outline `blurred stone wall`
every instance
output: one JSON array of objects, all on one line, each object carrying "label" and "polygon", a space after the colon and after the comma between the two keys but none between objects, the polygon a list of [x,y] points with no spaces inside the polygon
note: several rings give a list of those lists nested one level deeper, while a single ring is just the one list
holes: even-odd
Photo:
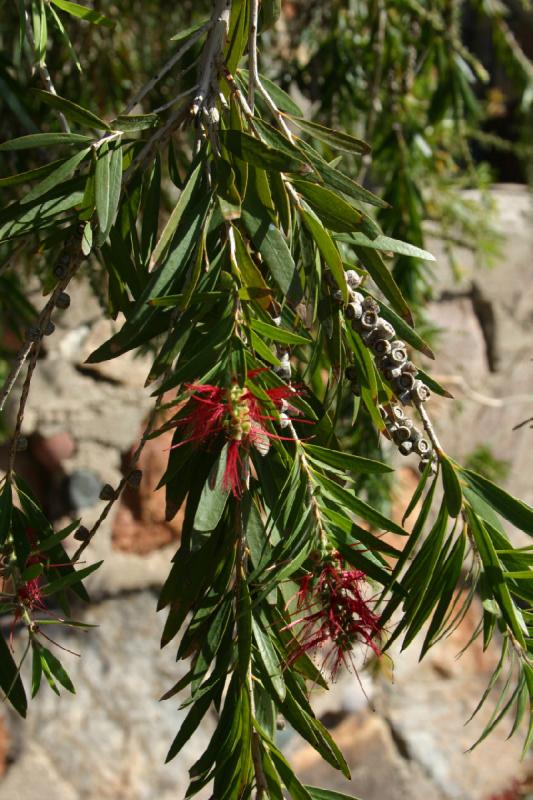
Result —
[{"label": "blurred stone wall", "polygon": [[[183,663],[176,664],[173,645],[160,653],[158,646],[164,619],[155,613],[157,589],[165,576],[179,536],[180,515],[172,525],[164,521],[164,493],[153,493],[167,457],[168,439],[150,443],[142,458],[143,478],[139,491],[130,490],[85,554],[89,562],[104,558],[104,565],[88,580],[94,603],[77,614],[98,628],[61,635],[59,643],[82,656],[61,654],[77,688],[77,695],[58,698],[44,686],[22,723],[3,706],[0,734],[0,800],[174,800],[185,793],[188,768],[205,746],[216,721],[209,715],[193,739],[170,765],[163,765],[165,753],[185,712],[178,710],[180,696],[160,704],[157,699],[185,672]],[[479,609],[474,608],[456,634],[436,646],[419,665],[417,643],[394,661],[393,682],[385,675],[375,681],[362,669],[360,685],[355,675],[343,674],[328,692],[315,692],[315,708],[343,748],[353,772],[352,785],[337,775],[288,729],[280,732],[280,740],[306,782],[345,791],[364,800],[488,800],[529,776],[530,761],[520,762],[521,739],[506,740],[509,724],[499,728],[471,754],[464,753],[479,733],[488,714],[464,727],[485,686],[497,655],[492,647],[484,654],[478,642],[457,661],[456,656],[474,630]],[[498,268],[481,270],[465,253],[461,282],[454,282],[442,257],[435,268],[440,286],[428,317],[443,329],[435,346],[439,358],[429,369],[456,395],[456,402],[433,397],[431,407],[443,444],[451,455],[463,460],[480,445],[489,444],[494,455],[511,463],[506,487],[533,504],[533,429],[512,430],[514,425],[533,414],[533,239],[531,206],[525,189],[503,186],[493,190],[499,209],[499,227],[505,239]],[[103,482],[115,485],[141,433],[150,405],[149,392],[143,388],[149,362],[129,356],[89,368],[84,362],[89,352],[112,333],[113,323],[102,321],[98,306],[81,285],[72,292],[72,302],[36,371],[26,422],[29,449],[19,464],[59,523],[69,516],[81,516],[89,527],[103,507],[96,497]],[[401,462],[397,506],[404,507],[417,479],[408,459]]]}]

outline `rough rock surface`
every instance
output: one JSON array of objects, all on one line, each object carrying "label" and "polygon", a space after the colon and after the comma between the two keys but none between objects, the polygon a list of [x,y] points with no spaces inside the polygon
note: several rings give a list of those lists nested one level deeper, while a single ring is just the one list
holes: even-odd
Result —
[{"label": "rough rock surface", "polygon": [[37,800],[173,800],[184,795],[187,784],[187,769],[201,754],[213,729],[213,719],[206,717],[198,734],[186,744],[179,758],[164,766],[166,753],[187,710],[176,710],[184,696],[160,703],[158,699],[185,673],[185,662],[175,662],[175,648],[158,649],[164,618],[155,614],[156,598],[152,592],[144,591],[120,596],[93,606],[87,612],[85,620],[99,626],[88,634],[77,632],[57,639],[63,646],[82,653],[80,658],[64,653],[59,654],[77,689],[75,698],[64,691],[59,699],[46,685],[42,687],[37,701],[31,704],[27,720],[22,723],[10,717],[12,740],[18,743],[18,758],[0,785],[0,800],[18,800],[26,797]]}]

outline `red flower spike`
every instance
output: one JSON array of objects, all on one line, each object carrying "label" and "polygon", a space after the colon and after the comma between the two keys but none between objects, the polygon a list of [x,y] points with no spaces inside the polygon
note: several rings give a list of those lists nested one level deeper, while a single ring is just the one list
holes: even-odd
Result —
[{"label": "red flower spike", "polygon": [[[261,402],[248,388],[241,388],[235,381],[229,389],[209,384],[190,384],[186,387],[193,393],[188,402],[188,413],[177,421],[177,425],[185,430],[187,438],[173,447],[178,447],[189,442],[195,442],[208,446],[217,436],[222,435],[229,443],[226,459],[226,466],[223,481],[223,487],[231,490],[235,497],[242,497],[244,461],[251,444],[264,456],[268,451],[270,439],[280,439],[284,438],[267,430],[264,426],[265,421],[275,421],[276,417],[267,413]],[[298,392],[289,386],[280,386],[264,390],[269,399],[275,407],[281,410],[283,405]],[[248,373],[248,378],[252,379],[263,370],[254,370]]]},{"label": "red flower spike", "polygon": [[326,648],[322,669],[329,669],[334,680],[342,664],[348,668],[353,667],[351,652],[357,644],[365,644],[378,656],[381,652],[375,640],[381,632],[380,619],[370,607],[371,602],[364,594],[367,585],[365,574],[360,570],[344,568],[341,554],[333,553],[316,575],[306,575],[301,579],[297,599],[297,609],[305,613],[288,625],[287,630],[302,626],[295,635],[299,641],[289,658],[289,664],[294,663],[302,654],[312,650]]}]

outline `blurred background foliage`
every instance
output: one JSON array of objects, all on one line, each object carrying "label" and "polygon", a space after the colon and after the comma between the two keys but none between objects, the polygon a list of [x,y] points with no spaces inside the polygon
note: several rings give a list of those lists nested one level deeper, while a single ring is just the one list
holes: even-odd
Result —
[{"label": "blurred background foliage", "polygon": [[[312,120],[346,130],[373,143],[372,157],[354,158],[342,168],[385,198],[391,207],[378,210],[378,221],[387,235],[426,248],[428,236],[440,238],[455,275],[461,274],[457,249],[464,246],[476,252],[480,268],[497,260],[500,242],[492,226],[492,204],[489,189],[493,181],[527,181],[531,174],[531,123],[533,112],[533,13],[529,0],[428,0],[285,0],[278,24],[262,36],[261,69],[296,97]],[[122,110],[132,94],[159,70],[177,47],[170,38],[209,14],[211,2],[186,0],[170,5],[159,0],[123,0],[108,3],[97,0],[91,6],[111,19],[113,26],[89,25],[49,6],[46,61],[58,92],[110,120]],[[39,84],[28,43],[19,36],[18,4],[5,1],[0,4],[0,76],[1,140],[5,140],[43,129],[43,115],[53,131],[58,123],[28,90]],[[58,231],[41,234],[22,249],[0,243],[0,373],[17,347],[20,330],[32,320],[32,307],[24,298],[48,284]],[[428,263],[397,255],[392,268],[426,338],[433,333],[424,322],[424,305],[433,296],[434,274]],[[199,44],[186,53],[178,84],[173,71],[152,90],[137,111],[152,112],[171,102],[176,95],[194,87]],[[43,150],[0,153],[0,189],[5,201],[20,194],[20,186],[2,186],[1,178],[46,164],[49,155]],[[345,409],[352,450],[368,456],[384,457],[370,425],[348,426],[352,408]],[[390,486],[367,475],[365,488],[375,504],[387,506]],[[91,283],[105,306],[107,302],[98,262],[90,270]],[[176,189],[168,179],[161,207],[169,209]],[[323,154],[332,160],[336,154],[322,143]],[[174,148],[179,173],[180,145]]]}]

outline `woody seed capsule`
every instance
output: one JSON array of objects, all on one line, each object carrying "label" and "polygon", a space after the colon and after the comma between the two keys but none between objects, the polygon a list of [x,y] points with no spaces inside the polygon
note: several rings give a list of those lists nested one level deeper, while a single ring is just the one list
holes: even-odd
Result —
[{"label": "woody seed capsule", "polygon": [[407,456],[408,455],[412,452],[413,448],[413,444],[409,441],[403,441],[398,447],[398,451],[399,451],[401,455]]},{"label": "woody seed capsule", "polygon": [[63,309],[67,309],[70,305],[70,296],[64,292],[60,292],[56,299],[56,304],[57,308]]},{"label": "woody seed capsule", "polygon": [[372,310],[365,310],[361,318],[361,327],[366,330],[373,329],[376,325],[378,320],[378,316],[376,312]]},{"label": "woody seed capsule", "polygon": [[347,270],[345,274],[346,283],[349,287],[353,289],[357,289],[361,283],[362,279],[358,273],[354,270]]},{"label": "woody seed capsule", "polygon": [[25,436],[21,436],[17,439],[16,444],[16,449],[19,453],[20,452],[27,450],[28,446],[28,440]]},{"label": "woody seed capsule", "polygon": [[345,315],[348,320],[359,320],[361,317],[363,312],[362,305],[357,302],[350,302],[346,307],[345,311]]},{"label": "woody seed capsule", "polygon": [[409,372],[406,373],[403,369],[402,374],[398,377],[397,382],[398,388],[402,390],[412,390],[415,384],[416,380],[413,375]]},{"label": "woody seed capsule", "polygon": [[99,495],[100,500],[107,501],[113,500],[115,497],[115,491],[110,484],[105,484],[102,488]]},{"label": "woody seed capsule", "polygon": [[430,446],[427,440],[423,438],[421,438],[415,443],[414,448],[419,455],[423,456],[430,451]]},{"label": "woody seed capsule", "polygon": [[73,537],[75,540],[83,542],[87,541],[89,537],[89,530],[85,526],[81,525],[74,534]]},{"label": "woody seed capsule", "polygon": [[380,308],[379,304],[371,297],[368,296],[363,299],[363,306],[365,310],[374,312],[377,316],[379,314]]},{"label": "woody seed capsule", "polygon": [[373,341],[372,346],[373,351],[378,357],[382,357],[390,353],[391,349],[390,342],[385,339],[379,339]]},{"label": "woody seed capsule", "polygon": [[412,393],[415,400],[419,402],[426,402],[430,396],[430,392],[426,385],[421,381],[416,381],[412,389]]},{"label": "woody seed capsule", "polygon": [[402,426],[397,426],[394,432],[393,436],[395,443],[401,443],[410,440],[410,428],[405,425],[400,425]]},{"label": "woody seed capsule", "polygon": [[49,321],[44,329],[44,336],[48,336],[54,333],[55,329],[55,324],[51,321]]}]

